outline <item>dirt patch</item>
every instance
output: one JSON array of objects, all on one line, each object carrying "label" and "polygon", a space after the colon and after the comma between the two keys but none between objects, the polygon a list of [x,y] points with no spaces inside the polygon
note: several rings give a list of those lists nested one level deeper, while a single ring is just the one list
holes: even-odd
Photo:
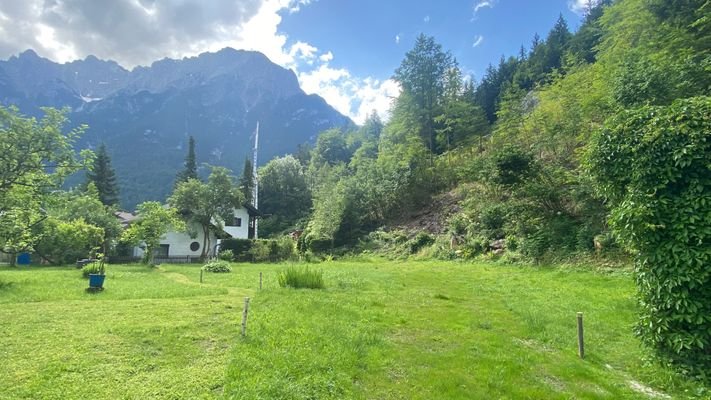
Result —
[{"label": "dirt patch", "polygon": [[662,399],[671,399],[671,396],[657,391],[641,383],[634,380],[628,380],[627,383],[631,389],[635,391],[645,395],[651,398]]},{"label": "dirt patch", "polygon": [[462,197],[454,191],[450,191],[436,196],[425,206],[417,210],[405,212],[397,219],[393,223],[389,228],[396,230],[403,230],[409,232],[417,232],[424,231],[431,234],[440,234],[445,233],[447,226],[447,220],[453,215],[462,210],[460,204]]}]

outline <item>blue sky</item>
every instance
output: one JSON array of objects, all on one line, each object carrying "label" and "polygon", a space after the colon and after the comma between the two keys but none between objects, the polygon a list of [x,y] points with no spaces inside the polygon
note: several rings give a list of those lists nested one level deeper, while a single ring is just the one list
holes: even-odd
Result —
[{"label": "blue sky", "polygon": [[419,33],[430,35],[455,56],[464,72],[480,79],[488,63],[497,63],[501,55],[517,55],[520,45],[528,46],[535,32],[544,38],[561,13],[574,31],[578,28],[585,0],[555,0],[533,1],[509,0],[378,0],[112,0],[107,2],[94,0],[0,0],[0,58],[7,58],[31,47],[40,55],[58,62],[66,62],[92,55],[116,61],[128,69],[164,58],[183,58],[227,47],[261,51],[277,64],[295,71],[302,87],[306,92],[319,94],[338,110],[359,123],[374,109],[387,120],[391,98],[399,94],[399,87],[390,78]]},{"label": "blue sky", "polygon": [[372,76],[381,79],[389,77],[400,63],[406,52],[412,48],[416,36],[421,33],[432,36],[456,57],[463,69],[480,77],[490,62],[496,63],[502,54],[517,54],[521,44],[528,46],[536,31],[544,38],[562,12],[572,29],[579,25],[580,15],[572,11],[567,0],[525,1],[516,0],[482,1],[448,1],[444,7],[441,1],[371,0],[350,1],[346,0],[319,0],[301,8],[298,13],[285,13],[279,28],[291,38],[308,43],[320,49],[328,49],[335,55],[331,65],[337,68],[346,68],[356,76]]}]

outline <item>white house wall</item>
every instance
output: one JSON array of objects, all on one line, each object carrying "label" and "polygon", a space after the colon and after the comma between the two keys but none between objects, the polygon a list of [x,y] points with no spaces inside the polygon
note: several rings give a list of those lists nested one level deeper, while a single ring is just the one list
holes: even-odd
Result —
[{"label": "white house wall", "polygon": [[224,231],[234,238],[239,239],[248,239],[249,220],[249,216],[248,212],[246,208],[234,209],[234,218],[241,218],[241,226],[232,226],[233,221],[227,221]]},{"label": "white house wall", "polygon": [[[189,225],[189,231],[197,234],[193,239],[188,232],[169,232],[162,238],[160,243],[169,245],[168,254],[169,257],[180,256],[190,256],[199,257],[202,253],[202,249],[204,236],[202,228],[199,224],[193,223]],[[213,253],[213,248],[216,244],[216,237],[211,231],[209,235],[210,239],[209,247],[207,254],[210,255]],[[199,248],[195,251],[190,250],[190,244],[196,241],[199,245]]]},{"label": "white house wall", "polygon": [[[173,257],[188,256],[197,257],[201,256],[204,236],[201,225],[192,222],[189,226],[189,231],[197,234],[193,239],[188,232],[169,232],[160,239],[160,245],[169,245],[168,252],[168,257]],[[217,243],[215,235],[211,231],[210,236],[210,247],[208,255],[212,255],[214,247]],[[145,251],[140,247],[134,247],[133,255],[136,257],[142,257]],[[194,251],[190,250],[190,244],[194,242],[198,242],[199,246],[198,250]]]},{"label": "white house wall", "polygon": [[[168,254],[169,257],[191,256],[196,257],[201,256],[204,236],[202,228],[198,223],[191,223],[189,227],[189,232],[198,234],[193,239],[188,232],[169,232],[161,238],[160,244],[169,245]],[[234,218],[241,218],[241,226],[231,226],[235,221],[227,221],[228,225],[224,226],[224,231],[234,238],[243,239],[247,239],[249,230],[249,215],[246,208],[241,208],[234,211]],[[208,254],[209,256],[213,255],[214,249],[218,242],[213,232],[210,232],[210,248]],[[134,257],[142,257],[145,251],[140,247],[135,247],[133,253]],[[195,251],[190,250],[190,244],[194,242],[198,242],[200,247]]]}]

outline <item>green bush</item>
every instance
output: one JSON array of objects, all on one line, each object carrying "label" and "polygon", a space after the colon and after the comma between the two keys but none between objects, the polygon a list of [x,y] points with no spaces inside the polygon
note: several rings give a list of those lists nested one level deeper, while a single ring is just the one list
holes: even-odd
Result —
[{"label": "green bush", "polygon": [[253,240],[247,239],[223,239],[220,244],[220,251],[230,250],[233,252],[234,260],[237,261],[250,261],[251,259],[249,253],[253,243]]},{"label": "green bush", "polygon": [[202,269],[207,272],[218,273],[228,273],[232,271],[232,270],[228,262],[221,260],[215,260],[203,265]]},{"label": "green bush", "polygon": [[270,241],[264,240],[254,240],[248,253],[250,257],[252,262],[263,262],[270,261]]},{"label": "green bush", "polygon": [[218,255],[218,258],[223,261],[233,261],[234,259],[234,254],[232,250],[228,249],[224,250],[221,250]]},{"label": "green bush", "polygon": [[296,254],[296,250],[294,241],[286,235],[277,239],[259,239],[255,240],[247,239],[226,239],[221,242],[221,254],[226,251],[231,251],[234,256],[230,260],[246,262],[277,262],[289,260],[295,258]]},{"label": "green bush", "polygon": [[293,259],[296,257],[296,246],[294,240],[287,236],[283,236],[278,239],[273,240],[273,245],[271,251],[271,255],[274,259],[274,261],[283,261]]},{"label": "green bush", "polygon": [[711,97],[698,97],[675,101],[672,105],[663,107],[648,106],[621,113],[607,121],[602,129],[592,140],[587,157],[588,168],[611,208],[609,223],[620,242],[636,255],[635,268],[641,312],[636,331],[643,341],[664,358],[693,373],[708,377],[711,370],[711,223],[711,142]]},{"label": "green bush", "polygon": [[290,287],[298,289],[300,288],[319,289],[326,288],[323,279],[323,274],[321,270],[312,270],[307,267],[289,267],[284,271],[280,272],[278,276],[278,282],[281,287]]},{"label": "green bush", "polygon": [[425,232],[419,232],[415,237],[408,242],[408,245],[410,253],[413,254],[417,253],[421,249],[434,243],[435,239],[430,235]]}]

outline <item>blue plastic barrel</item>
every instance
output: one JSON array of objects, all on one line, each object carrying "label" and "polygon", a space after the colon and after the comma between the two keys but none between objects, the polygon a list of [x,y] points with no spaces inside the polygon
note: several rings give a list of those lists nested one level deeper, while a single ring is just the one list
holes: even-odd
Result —
[{"label": "blue plastic barrel", "polygon": [[31,258],[30,253],[24,252],[26,253],[20,253],[17,257],[17,265],[30,265],[31,261]]},{"label": "blue plastic barrel", "polygon": [[95,274],[90,274],[89,277],[89,286],[92,288],[102,288],[104,283],[105,275]]}]

